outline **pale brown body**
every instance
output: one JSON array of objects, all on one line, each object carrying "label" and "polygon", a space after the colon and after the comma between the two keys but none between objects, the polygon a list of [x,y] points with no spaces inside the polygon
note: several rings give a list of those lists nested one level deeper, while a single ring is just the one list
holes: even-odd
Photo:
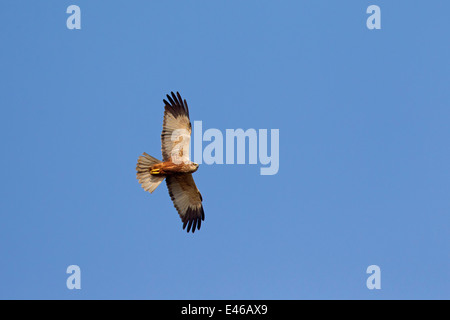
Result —
[{"label": "pale brown body", "polygon": [[186,163],[177,164],[169,160],[169,161],[158,163],[150,167],[150,173],[153,175],[172,175],[187,174],[194,173],[198,168],[198,164],[191,162],[186,164]]}]

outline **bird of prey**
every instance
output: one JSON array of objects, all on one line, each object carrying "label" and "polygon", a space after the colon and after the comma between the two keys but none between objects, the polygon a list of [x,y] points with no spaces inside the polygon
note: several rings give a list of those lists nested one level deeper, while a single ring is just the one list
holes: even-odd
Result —
[{"label": "bird of prey", "polygon": [[161,136],[161,146],[163,161],[158,160],[144,152],[138,159],[136,170],[137,172],[136,176],[143,189],[152,193],[165,178],[170,196],[177,211],[183,223],[183,229],[187,228],[187,232],[195,232],[197,227],[198,231],[205,216],[202,204],[202,197],[191,174],[198,170],[198,164],[190,161],[189,156],[189,150],[191,130],[191,124],[189,116],[189,110],[186,101],[182,99],[179,93],[175,94],[171,91],[171,96],[167,95],[168,101],[164,99],[165,107],[163,124],[163,128]]}]

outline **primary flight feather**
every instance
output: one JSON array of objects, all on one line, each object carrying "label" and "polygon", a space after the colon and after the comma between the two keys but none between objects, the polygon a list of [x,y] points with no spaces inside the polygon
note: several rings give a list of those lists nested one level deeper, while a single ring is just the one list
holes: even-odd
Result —
[{"label": "primary flight feather", "polygon": [[163,124],[163,128],[161,136],[161,146],[163,162],[145,153],[139,157],[136,169],[138,174],[136,176],[143,189],[152,193],[165,178],[170,197],[176,208],[183,223],[183,229],[187,228],[187,232],[199,230],[203,221],[205,216],[202,204],[202,196],[197,188],[192,175],[198,168],[198,164],[190,161],[189,156],[189,150],[191,130],[191,123],[189,117],[189,110],[186,101],[182,99],[179,93],[175,94],[171,91],[171,96],[167,95],[168,101],[164,99],[165,107]]}]

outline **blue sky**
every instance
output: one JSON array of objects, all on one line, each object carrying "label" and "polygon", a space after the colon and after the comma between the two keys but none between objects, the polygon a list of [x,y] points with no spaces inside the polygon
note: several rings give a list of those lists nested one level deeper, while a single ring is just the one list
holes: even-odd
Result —
[{"label": "blue sky", "polygon": [[[450,169],[450,89],[449,1],[170,1],[53,1],[3,1],[0,12],[0,144],[0,215],[0,299],[450,299]],[[171,91],[179,91],[189,104],[191,119],[203,122],[203,129],[280,129],[280,167],[277,175],[260,176],[260,165],[201,165],[194,177],[203,196],[206,218],[199,233],[186,234],[163,183],[152,195],[143,191],[135,178],[136,159],[144,151],[159,158],[164,96]],[[81,290],[66,289],[66,268],[73,264],[81,267]],[[73,3],[81,7],[81,30],[68,30],[66,8]],[[381,30],[366,29],[367,7],[374,4],[381,8]],[[381,268],[381,290],[368,290],[366,268],[374,264]]]}]

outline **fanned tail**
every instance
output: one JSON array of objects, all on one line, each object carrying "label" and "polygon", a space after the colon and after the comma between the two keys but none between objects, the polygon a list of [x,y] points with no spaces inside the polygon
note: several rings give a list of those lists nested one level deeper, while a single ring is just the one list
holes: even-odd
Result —
[{"label": "fanned tail", "polygon": [[151,175],[150,172],[152,166],[156,164],[161,163],[161,161],[151,156],[144,152],[143,155],[138,158],[137,166],[136,168],[137,172],[136,176],[143,189],[151,193],[158,187],[160,183],[164,180],[165,176],[157,175]]}]

